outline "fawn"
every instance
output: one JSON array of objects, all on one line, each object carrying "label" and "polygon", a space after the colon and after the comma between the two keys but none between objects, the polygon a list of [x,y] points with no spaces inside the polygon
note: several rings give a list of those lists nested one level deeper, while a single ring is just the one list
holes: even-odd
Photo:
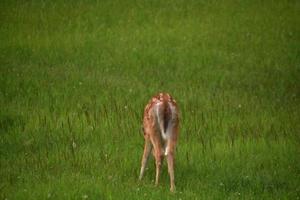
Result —
[{"label": "fawn", "polygon": [[158,185],[163,159],[165,155],[167,159],[168,169],[170,180],[170,189],[173,193],[175,191],[174,174],[174,156],[176,143],[178,135],[179,121],[179,114],[178,107],[175,100],[167,93],[160,93],[153,97],[146,106],[144,110],[143,125],[144,136],[145,142],[143,155],[142,159],[139,179],[141,180],[144,174],[147,162],[152,149],[153,147],[153,154],[155,158],[156,170],[156,174],[155,185]]}]

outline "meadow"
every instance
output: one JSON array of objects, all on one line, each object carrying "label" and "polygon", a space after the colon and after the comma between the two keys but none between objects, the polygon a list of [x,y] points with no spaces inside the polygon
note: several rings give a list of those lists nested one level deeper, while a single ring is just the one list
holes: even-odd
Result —
[{"label": "meadow", "polygon": [[[0,1],[0,199],[205,199],[300,199],[300,11],[300,2],[296,0],[211,0],[150,0],[146,1],[130,0],[89,0],[83,1],[51,0]],[[180,108],[180,135],[176,152],[175,174],[176,194],[169,193],[169,179],[165,162],[159,187],[154,186],[155,171],[152,157],[144,178],[140,183],[138,177],[144,141],[141,130],[143,109],[150,97],[161,91],[169,92],[177,101]]]}]

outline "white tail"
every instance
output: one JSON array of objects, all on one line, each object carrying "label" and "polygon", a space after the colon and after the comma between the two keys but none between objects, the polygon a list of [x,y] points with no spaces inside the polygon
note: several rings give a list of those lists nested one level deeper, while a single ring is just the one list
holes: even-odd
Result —
[{"label": "white tail", "polygon": [[175,101],[169,94],[165,93],[160,93],[152,98],[145,108],[144,113],[143,123],[145,143],[144,151],[142,160],[142,164],[139,178],[142,179],[144,174],[148,158],[153,146],[154,150],[154,155],[156,162],[156,179],[155,183],[157,186],[159,179],[163,157],[165,156],[167,157],[169,176],[170,174],[170,182],[171,186],[170,190],[173,191],[175,190],[174,176],[174,157],[175,149],[178,133],[179,120],[178,117],[178,109],[177,105]]}]

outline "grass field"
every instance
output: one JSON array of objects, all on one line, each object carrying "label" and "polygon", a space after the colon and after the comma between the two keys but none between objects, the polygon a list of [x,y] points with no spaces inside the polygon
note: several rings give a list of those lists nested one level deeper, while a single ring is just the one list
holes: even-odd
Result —
[{"label": "grass field", "polygon": [[[296,0],[224,0],[216,1],[150,0],[146,1],[128,0],[71,1],[63,0],[1,1],[0,6],[0,179],[0,199],[211,199],[300,199],[300,2]],[[143,147],[141,127],[143,109],[150,97],[160,91],[166,91],[172,94],[179,104],[181,123],[176,159],[175,177],[177,190],[175,194],[169,193],[169,180],[165,164],[159,187],[154,187],[154,162],[149,164],[144,180],[139,183],[138,176]]]}]

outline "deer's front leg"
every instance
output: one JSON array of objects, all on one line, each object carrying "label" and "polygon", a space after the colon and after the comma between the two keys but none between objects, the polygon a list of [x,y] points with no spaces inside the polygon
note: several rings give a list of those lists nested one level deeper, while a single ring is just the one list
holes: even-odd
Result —
[{"label": "deer's front leg", "polygon": [[158,185],[161,172],[163,157],[162,151],[158,149],[155,152],[156,168],[156,176],[155,183],[156,187]]},{"label": "deer's front leg", "polygon": [[162,163],[163,159],[163,151],[160,137],[159,137],[154,133],[152,136],[151,141],[153,145],[154,150],[154,154],[156,167],[156,172],[155,185],[158,185],[159,179],[161,172]]}]

